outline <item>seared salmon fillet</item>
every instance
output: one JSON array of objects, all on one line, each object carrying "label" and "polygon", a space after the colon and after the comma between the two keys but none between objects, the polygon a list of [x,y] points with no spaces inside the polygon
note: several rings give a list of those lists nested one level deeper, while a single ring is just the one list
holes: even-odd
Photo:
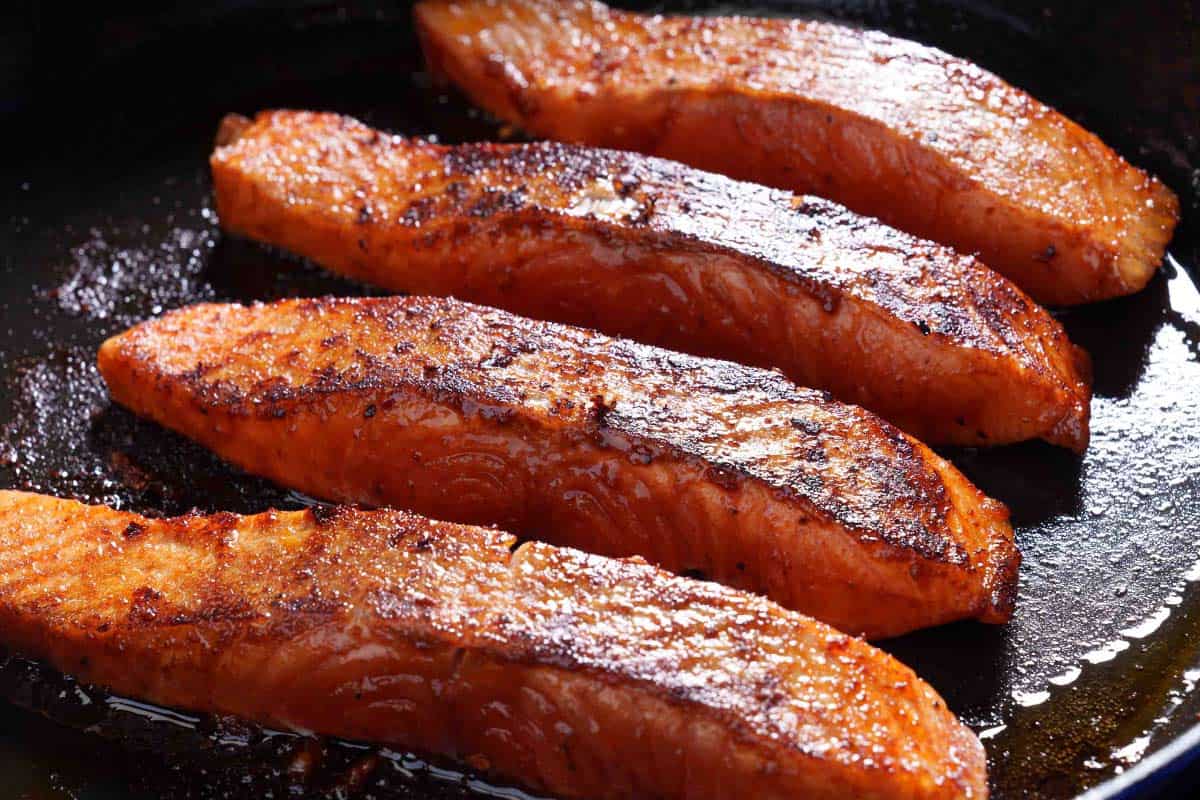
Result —
[{"label": "seared salmon fillet", "polygon": [[743,179],[827,197],[913,233],[979,256],[1043,303],[1074,304],[1132,293],[1142,288],[1157,269],[1178,217],[1178,199],[1160,182],[1127,163],[1092,134],[1045,105],[971,63],[914,42],[824,22],[775,19],[645,16],[613,10],[597,2],[546,0],[425,0],[416,7],[417,23],[431,70],[459,85],[477,104],[539,136],[666,156]]},{"label": "seared salmon fillet", "polygon": [[402,292],[454,296],[540,318],[592,327],[677,350],[781,369],[790,379],[875,411],[924,441],[972,445],[997,444],[1038,437],[1081,451],[1087,444],[1090,391],[1088,361],[1055,320],[1009,282],[970,258],[858,216],[832,203],[737,181],[656,158],[560,144],[441,146],[387,135],[339,115],[282,111],[226,120],[211,160],[218,213],[225,229],[301,254],[348,276]]},{"label": "seared salmon fillet", "polygon": [[287,300],[267,305],[196,305],[140,325],[104,343],[98,365],[116,402],[200,442],[243,469],[324,499],[405,508],[440,519],[497,525],[521,535],[608,555],[639,555],[675,572],[696,574],[756,592],[855,634],[886,636],[965,617],[1003,623],[1012,614],[1019,558],[1004,507],[985,497],[946,461],[873,414],[795,386],[776,373],[677,353],[438,297]]},{"label": "seared salmon fillet", "polygon": [[665,573],[638,560],[615,560],[537,543],[521,544],[504,532],[434,521],[403,512],[333,508],[242,517],[228,513],[157,519],[40,495],[0,490],[0,642],[84,680],[160,704],[235,715],[266,725],[393,745],[458,758],[478,769],[565,797],[608,798],[798,798],[982,798],[987,796],[983,747],[929,686],[895,659],[863,642],[758,597]]}]

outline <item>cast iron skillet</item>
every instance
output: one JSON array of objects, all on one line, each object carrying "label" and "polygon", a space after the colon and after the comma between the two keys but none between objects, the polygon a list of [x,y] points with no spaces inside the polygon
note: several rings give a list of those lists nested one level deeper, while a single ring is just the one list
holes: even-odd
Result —
[{"label": "cast iron skillet", "polygon": [[[1163,177],[1183,198],[1185,220],[1160,275],[1138,296],[1061,314],[1074,339],[1093,353],[1096,369],[1093,445],[1083,458],[1040,444],[948,453],[983,489],[1011,505],[1025,557],[1018,614],[1007,628],[957,624],[885,644],[936,686],[988,744],[995,797],[1068,797],[1095,786],[1093,797],[1131,796],[1162,780],[1188,780],[1185,765],[1200,749],[1200,695],[1191,690],[1200,677],[1200,476],[1200,295],[1197,291],[1198,89],[1200,36],[1192,3],[1151,0],[1107,5],[1102,13],[1086,0],[1057,3],[863,2],[781,2],[745,8],[754,12],[822,13],[922,40],[977,61],[1088,125],[1129,158]],[[188,302],[370,291],[218,232],[210,209],[206,158],[221,114],[285,106],[345,111],[392,130],[452,141],[495,138],[497,125],[428,84],[404,6],[229,2],[214,9],[169,12],[45,10],[29,24],[0,28],[6,147],[0,197],[0,483],[159,513],[224,509],[245,512],[310,502],[225,467],[197,447],[109,405],[92,363],[98,342],[134,322]],[[0,786],[35,797],[248,797],[355,790],[376,797],[459,797],[494,786],[409,757],[336,742],[316,743],[216,719],[150,708],[91,689],[16,657],[0,661],[0,690],[16,704],[0,704]]]}]

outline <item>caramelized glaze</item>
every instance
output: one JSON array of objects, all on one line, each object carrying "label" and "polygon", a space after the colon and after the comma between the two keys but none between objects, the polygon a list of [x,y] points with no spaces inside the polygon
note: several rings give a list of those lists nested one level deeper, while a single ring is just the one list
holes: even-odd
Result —
[{"label": "caramelized glaze", "polygon": [[509,534],[430,520],[402,512],[333,508],[243,517],[227,514],[159,519],[38,495],[0,490],[0,638],[5,644],[91,682],[156,703],[235,715],[270,726],[388,744],[458,758],[474,767],[565,798],[735,798],[752,785],[756,798],[855,797],[949,798],[986,796],[983,750],[975,736],[955,719],[934,691],[903,665],[867,644],[762,599],[711,584],[675,577],[636,560],[614,560],[531,542],[518,548]]},{"label": "caramelized glaze", "polygon": [[430,68],[455,82],[481,106],[541,136],[661,155],[740,178],[827,197],[912,232],[980,256],[1043,303],[1081,303],[1141,290],[1157,269],[1178,217],[1178,199],[1160,182],[1128,164],[1091,133],[974,64],[917,43],[824,22],[777,19],[642,16],[579,0],[424,0],[415,12]]},{"label": "caramelized glaze", "polygon": [[115,401],[195,439],[247,470],[325,499],[404,507],[438,518],[500,525],[518,533],[609,555],[641,555],[674,571],[696,573],[768,596],[846,630],[880,637],[960,618],[1002,622],[1011,615],[1019,560],[1004,507],[980,494],[958,471],[923,445],[872,414],[791,384],[778,373],[685,355],[447,299],[414,297],[283,301],[263,306],[197,305],[138,326],[102,345],[98,364]]},{"label": "caramelized glaze", "polygon": [[536,317],[587,326],[680,350],[781,369],[792,379],[875,411],[925,441],[975,445],[996,444],[1039,437],[1080,451],[1087,445],[1090,390],[1087,356],[1069,342],[1061,326],[1017,288],[976,261],[812,197],[798,197],[654,158],[560,144],[439,146],[390,136],[338,115],[282,111],[226,120],[211,162],[220,220],[225,229],[288,249],[355,278],[403,292],[456,296]]}]

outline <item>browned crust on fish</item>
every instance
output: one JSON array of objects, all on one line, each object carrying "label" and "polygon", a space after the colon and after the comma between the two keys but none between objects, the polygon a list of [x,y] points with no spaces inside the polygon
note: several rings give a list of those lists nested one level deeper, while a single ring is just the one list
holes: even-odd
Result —
[{"label": "browned crust on fish", "polygon": [[1136,292],[1154,275],[1178,219],[1179,201],[1162,183],[1128,164],[1095,136],[1052,109],[973,64],[919,44],[877,33],[811,20],[732,18],[651,17],[611,10],[597,2],[428,0],[417,5],[416,19],[431,70],[454,81],[478,104],[540,136],[662,155],[736,177],[831,198],[851,208],[981,258],[1042,302],[1064,304],[1093,301]]},{"label": "browned crust on fish", "polygon": [[850,631],[879,637],[968,616],[999,623],[1011,616],[1019,558],[1003,506],[985,497],[946,461],[881,419],[790,383],[777,373],[676,353],[447,299],[410,297],[283,301],[265,306],[201,305],[170,313],[109,340],[100,350],[99,367],[115,400],[195,439],[249,471],[330,500],[405,507],[436,518],[501,525],[519,533],[610,555],[641,555],[679,573],[693,571],[769,597]]},{"label": "browned crust on fish", "polygon": [[998,444],[1038,437],[1081,451],[1088,440],[1090,379],[1086,354],[1071,344],[1060,325],[1012,284],[975,261],[820,200],[735,181],[657,158],[559,144],[439,146],[388,135],[338,115],[280,111],[230,124],[211,160],[219,217],[224,228],[301,254],[346,275],[402,292],[449,295],[678,349],[782,370],[798,384],[829,390],[839,399],[865,406],[926,441],[974,445]]},{"label": "browned crust on fish", "polygon": [[986,797],[984,754],[976,737],[955,719],[935,692],[902,664],[866,644],[760,598],[675,576],[635,560],[614,560],[532,542],[518,548],[509,534],[430,520],[402,512],[337,508],[242,517],[229,514],[158,519],[37,495],[0,490],[0,642],[73,675],[152,702],[243,717],[267,725],[375,742],[458,758],[480,769],[563,797],[733,798],[752,786],[755,797]]}]

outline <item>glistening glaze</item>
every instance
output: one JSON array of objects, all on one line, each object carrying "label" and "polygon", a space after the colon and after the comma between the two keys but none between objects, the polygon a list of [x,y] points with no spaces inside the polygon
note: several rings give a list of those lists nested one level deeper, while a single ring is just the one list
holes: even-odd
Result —
[{"label": "glistening glaze", "polygon": [[480,105],[539,136],[657,154],[740,178],[827,197],[963,252],[975,252],[1043,303],[1080,303],[1131,293],[1143,287],[1157,268],[1178,218],[1179,201],[1163,184],[1127,163],[1083,128],[977,66],[927,46],[877,33],[817,21],[739,17],[659,17],[612,10],[600,3],[547,0],[427,0],[417,5],[417,23],[431,70],[452,80]]},{"label": "glistening glaze", "polygon": [[401,512],[327,508],[244,517],[226,513],[159,520],[40,495],[0,491],[0,625],[4,645],[121,693],[187,709],[226,713],[273,726],[418,749],[464,760],[475,768],[567,797],[736,798],[749,780],[763,798],[870,796],[953,798],[986,796],[982,746],[927,685],[897,661],[857,639],[751,595],[670,575],[639,561],[618,561],[516,539],[501,532],[437,522]]},{"label": "glistening glaze", "polygon": [[967,616],[998,623],[1011,615],[1018,560],[1005,508],[987,498],[929,449],[870,413],[792,384],[775,372],[690,356],[447,299],[414,297],[304,300],[254,306],[202,305],[174,312],[111,339],[100,350],[99,365],[115,401],[201,442],[250,472],[325,499],[411,508],[435,518],[501,525],[518,533],[610,555],[641,555],[676,572],[693,572],[754,591],[850,631],[884,636]]},{"label": "glistening glaze", "polygon": [[583,325],[678,350],[782,369],[792,380],[869,408],[927,442],[994,444],[1039,437],[1080,451],[1087,445],[1090,371],[1085,353],[1071,344],[1058,323],[1013,285],[978,262],[823,201],[744,183],[660,159],[553,143],[445,147],[386,134],[339,115],[279,111],[260,114],[255,121],[227,117],[211,160],[219,220],[225,229],[298,253],[345,275],[400,292],[455,296],[538,318]]},{"label": "glistening glaze", "polygon": [[[183,302],[370,293],[371,289],[221,233],[214,223],[207,155],[222,114],[278,106],[336,109],[409,137],[437,134],[444,143],[496,140],[499,128],[457,97],[430,90],[409,25],[410,9],[391,8],[381,22],[362,6],[323,6],[302,24],[269,28],[223,17],[202,36],[169,37],[155,54],[116,50],[96,32],[102,58],[70,41],[98,85],[67,72],[49,110],[22,119],[11,133],[29,135],[20,157],[5,164],[0,216],[12,243],[0,253],[0,410],[0,478],[6,483],[157,514],[182,514],[194,507],[251,513],[304,501],[302,497],[222,463],[202,448],[111,403],[93,362],[102,339]],[[884,643],[928,681],[978,731],[1008,726],[987,741],[993,797],[1063,797],[1145,771],[1109,755],[1150,734],[1149,753],[1179,742],[1200,711],[1200,694],[1183,677],[1200,663],[1200,596],[1194,583],[1162,627],[1103,665],[1078,659],[1151,616],[1194,561],[1200,490],[1193,468],[1200,437],[1191,389],[1200,378],[1193,238],[1179,238],[1173,250],[1178,262],[1136,296],[1060,315],[1072,338],[1097,356],[1093,446],[1082,460],[1038,444],[948,453],[982,489],[1010,505],[1026,559],[1017,614],[1007,626],[951,625]],[[1178,160],[1169,125],[1191,126],[1194,119],[1162,113],[1171,97],[1173,54],[1190,52],[1190,29],[1142,12],[1117,21],[1082,3],[1068,4],[1095,25],[1072,27],[1073,16],[1007,9],[1001,16],[982,16],[995,5],[914,0],[902,3],[820,4],[854,20],[975,57],[1094,127],[1122,149],[1187,188],[1191,166]],[[3,703],[0,707],[0,779],[15,791],[53,799],[109,797],[229,800],[264,797],[256,778],[284,773],[275,795],[294,785],[323,800],[336,800],[342,781],[323,770],[310,776],[273,751],[221,749],[210,758],[165,735],[177,725],[148,723],[140,738],[154,750],[126,750],[139,717],[122,712],[121,743],[99,739],[91,717],[76,718],[74,731]],[[463,800],[477,789],[511,799],[476,776],[407,780],[413,761],[386,755],[359,791],[364,800]],[[363,752],[330,744],[322,763],[361,776]],[[83,702],[61,682],[34,678],[33,692],[46,704]],[[1151,28],[1169,31],[1176,46],[1160,51],[1130,51]],[[1144,67],[1159,70],[1152,93],[1129,94]],[[1010,696],[1050,689],[1051,698],[1037,707],[1018,706]],[[171,64],[173,93],[143,78]],[[91,97],[85,134],[71,93]],[[1047,684],[1077,664],[1082,676],[1067,688]],[[277,67],[282,52],[297,80],[281,84]],[[807,14],[812,2],[780,2],[773,8]],[[674,12],[712,7],[698,2],[670,4]],[[234,43],[213,59],[212,40]],[[725,14],[762,8],[725,4]],[[194,754],[204,771],[182,770]]]}]

